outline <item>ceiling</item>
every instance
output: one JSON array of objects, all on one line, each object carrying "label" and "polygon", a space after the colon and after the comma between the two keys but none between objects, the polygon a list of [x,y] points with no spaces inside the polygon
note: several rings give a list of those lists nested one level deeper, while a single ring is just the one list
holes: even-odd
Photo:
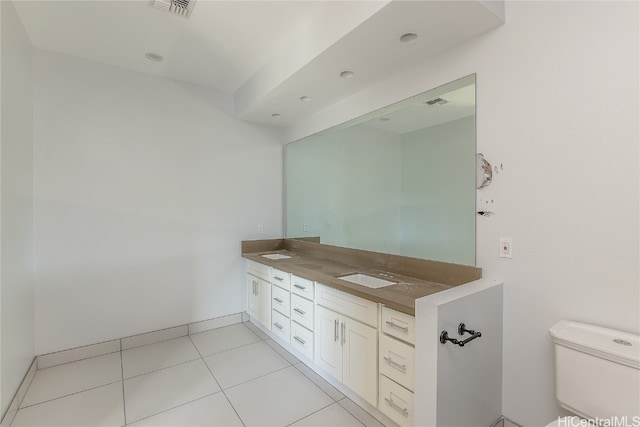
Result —
[{"label": "ceiling", "polygon": [[[234,94],[236,116],[242,119],[281,126],[291,125],[299,117],[314,113],[445,50],[501,25],[500,1],[336,1],[224,1],[198,0],[189,19],[168,14],[155,9],[149,0],[103,1],[14,0],[15,7],[34,47],[210,87]],[[411,43],[401,43],[398,38],[407,31],[419,34],[418,39]],[[163,62],[150,62],[144,55],[150,52],[163,56]],[[338,75],[345,70],[354,71],[354,76],[345,80]],[[300,96],[309,96],[311,100],[301,101]]]}]

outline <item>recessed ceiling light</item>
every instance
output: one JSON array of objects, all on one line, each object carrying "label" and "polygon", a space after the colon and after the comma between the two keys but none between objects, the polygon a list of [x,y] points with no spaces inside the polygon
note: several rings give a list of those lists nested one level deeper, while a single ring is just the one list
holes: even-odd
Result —
[{"label": "recessed ceiling light", "polygon": [[354,76],[354,72],[347,70],[340,72],[340,77],[346,79],[348,79]]},{"label": "recessed ceiling light", "polygon": [[149,52],[145,54],[145,57],[149,60],[155,62],[159,62],[163,61],[163,57],[160,55],[156,53]]},{"label": "recessed ceiling light", "polygon": [[400,36],[399,40],[403,43],[411,43],[418,39],[418,34],[410,32],[409,32]]},{"label": "recessed ceiling light", "polygon": [[306,96],[301,96],[299,99],[302,101],[309,101],[313,99],[309,96],[304,95]]},{"label": "recessed ceiling light", "polygon": [[271,116],[275,118],[279,117],[282,115],[279,113],[272,113]]}]

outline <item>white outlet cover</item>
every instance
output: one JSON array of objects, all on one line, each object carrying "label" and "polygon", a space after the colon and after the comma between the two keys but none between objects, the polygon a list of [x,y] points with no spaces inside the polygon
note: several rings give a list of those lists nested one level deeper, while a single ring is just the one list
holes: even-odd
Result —
[{"label": "white outlet cover", "polygon": [[499,255],[502,258],[506,258],[511,259],[512,257],[513,251],[513,247],[512,238],[500,238]]}]

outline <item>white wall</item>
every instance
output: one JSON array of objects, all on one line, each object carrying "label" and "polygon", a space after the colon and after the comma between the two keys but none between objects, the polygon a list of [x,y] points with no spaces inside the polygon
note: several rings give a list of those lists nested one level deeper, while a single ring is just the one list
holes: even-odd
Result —
[{"label": "white wall", "polygon": [[0,4],[1,50],[1,121],[0,148],[1,190],[0,233],[1,237],[0,280],[1,312],[0,321],[0,357],[1,361],[0,416],[5,412],[34,357],[34,300],[33,267],[33,110],[32,94],[33,80],[32,46],[15,12],[13,3],[3,0]]},{"label": "white wall", "polygon": [[[504,280],[504,335],[503,414],[527,426],[543,426],[562,412],[554,400],[553,352],[547,329],[559,319],[573,319],[640,333],[639,223],[639,6],[637,2],[513,2],[506,5],[507,25],[444,53],[417,67],[400,74],[299,123],[288,132],[287,140],[293,140],[469,74],[477,73],[477,148],[491,161],[503,167],[491,186],[477,193],[480,199],[494,199],[495,216],[477,219],[477,265],[483,268],[484,276]],[[498,259],[499,237],[513,237],[514,259]]]},{"label": "white wall", "polygon": [[[282,133],[274,128],[242,122],[232,117],[232,96],[191,85],[48,52],[35,51],[35,181],[36,353],[40,354],[244,311],[243,263],[240,254],[240,240],[282,236]],[[257,234],[257,224],[264,224],[264,234]]]}]

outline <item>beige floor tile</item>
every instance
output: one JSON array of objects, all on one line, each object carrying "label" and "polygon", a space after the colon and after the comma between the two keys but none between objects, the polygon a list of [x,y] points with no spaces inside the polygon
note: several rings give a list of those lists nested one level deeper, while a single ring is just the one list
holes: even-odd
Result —
[{"label": "beige floor tile", "polygon": [[122,382],[118,382],[75,394],[25,408],[19,410],[13,423],[12,427],[61,426],[76,426],[80,427],[93,426],[121,426],[125,424],[124,416],[122,386]]},{"label": "beige floor tile", "polygon": [[118,381],[122,380],[121,362],[120,353],[118,352],[79,361],[38,370],[23,400],[21,407],[25,407],[60,397],[87,390]]}]

